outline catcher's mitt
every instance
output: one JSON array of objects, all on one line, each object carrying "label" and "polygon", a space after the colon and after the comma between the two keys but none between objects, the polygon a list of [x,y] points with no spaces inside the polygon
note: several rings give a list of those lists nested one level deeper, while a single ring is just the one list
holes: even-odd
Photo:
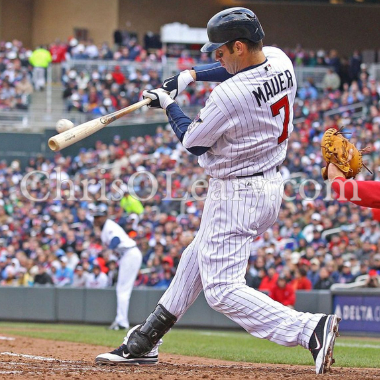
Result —
[{"label": "catcher's mitt", "polygon": [[[321,146],[322,155],[327,163],[326,167],[322,168],[321,172],[324,180],[328,179],[327,170],[330,163],[332,163],[339,168],[347,179],[354,178],[361,170],[363,166],[370,172],[373,173],[362,163],[362,153],[368,152],[368,148],[359,150],[343,136],[342,129],[338,130],[332,128],[328,128],[322,137]],[[353,157],[349,160],[350,149]]]}]

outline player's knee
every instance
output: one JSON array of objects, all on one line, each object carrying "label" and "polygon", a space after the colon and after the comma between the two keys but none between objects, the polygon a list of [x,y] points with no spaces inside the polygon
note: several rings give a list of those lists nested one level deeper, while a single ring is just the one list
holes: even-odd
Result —
[{"label": "player's knee", "polygon": [[225,292],[220,291],[218,287],[213,287],[205,290],[204,293],[207,302],[210,307],[215,310],[219,312],[223,313],[224,310],[226,305],[226,296]]}]

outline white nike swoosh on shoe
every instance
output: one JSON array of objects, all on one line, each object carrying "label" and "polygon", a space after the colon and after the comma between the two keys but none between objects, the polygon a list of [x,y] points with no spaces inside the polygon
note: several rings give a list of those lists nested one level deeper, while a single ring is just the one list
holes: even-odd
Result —
[{"label": "white nike swoosh on shoe", "polygon": [[125,358],[129,358],[130,354],[131,353],[125,354],[123,351],[122,356]]},{"label": "white nike swoosh on shoe", "polygon": [[313,349],[318,350],[321,348],[321,344],[316,334],[317,333],[314,333],[317,344],[317,345],[318,346]]}]

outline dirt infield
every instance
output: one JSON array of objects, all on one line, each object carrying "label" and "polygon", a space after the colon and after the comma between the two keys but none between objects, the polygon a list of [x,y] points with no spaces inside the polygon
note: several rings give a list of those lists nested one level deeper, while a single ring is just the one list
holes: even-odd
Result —
[{"label": "dirt infield", "polygon": [[[311,379],[322,378],[313,374],[313,368],[297,366],[241,363],[232,362],[167,354],[160,354],[160,364],[151,367],[131,366],[99,366],[94,364],[94,359],[97,354],[109,351],[111,347],[94,346],[83,344],[38,339],[6,335],[8,336],[0,336],[0,379],[36,379],[40,380],[61,379],[77,379],[106,380],[124,379],[128,380],[151,379],[179,380],[186,379],[206,379],[210,380],[233,379],[277,379]],[[375,379],[380,380],[380,370],[372,369],[350,369],[336,367],[332,373],[327,375],[327,378],[351,380],[352,379]]]}]

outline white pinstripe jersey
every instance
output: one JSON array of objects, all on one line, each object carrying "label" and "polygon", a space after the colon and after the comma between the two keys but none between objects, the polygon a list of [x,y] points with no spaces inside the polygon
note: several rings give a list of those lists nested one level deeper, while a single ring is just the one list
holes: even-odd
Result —
[{"label": "white pinstripe jersey", "polygon": [[136,246],[136,242],[129,237],[122,227],[112,220],[107,219],[102,229],[101,234],[101,240],[104,246],[108,247],[114,237],[118,237],[120,239],[120,243],[114,251],[121,255],[128,249]]},{"label": "white pinstripe jersey", "polygon": [[267,59],[263,64],[245,69],[217,86],[213,91],[197,118],[190,124],[183,140],[183,145],[187,148],[198,146],[211,147],[208,151],[199,157],[199,163],[212,178],[226,178],[238,176],[247,176],[270,169],[281,164],[285,159],[289,135],[293,129],[293,106],[297,86],[293,66],[290,60],[282,50],[274,47],[264,47],[263,51]]}]

